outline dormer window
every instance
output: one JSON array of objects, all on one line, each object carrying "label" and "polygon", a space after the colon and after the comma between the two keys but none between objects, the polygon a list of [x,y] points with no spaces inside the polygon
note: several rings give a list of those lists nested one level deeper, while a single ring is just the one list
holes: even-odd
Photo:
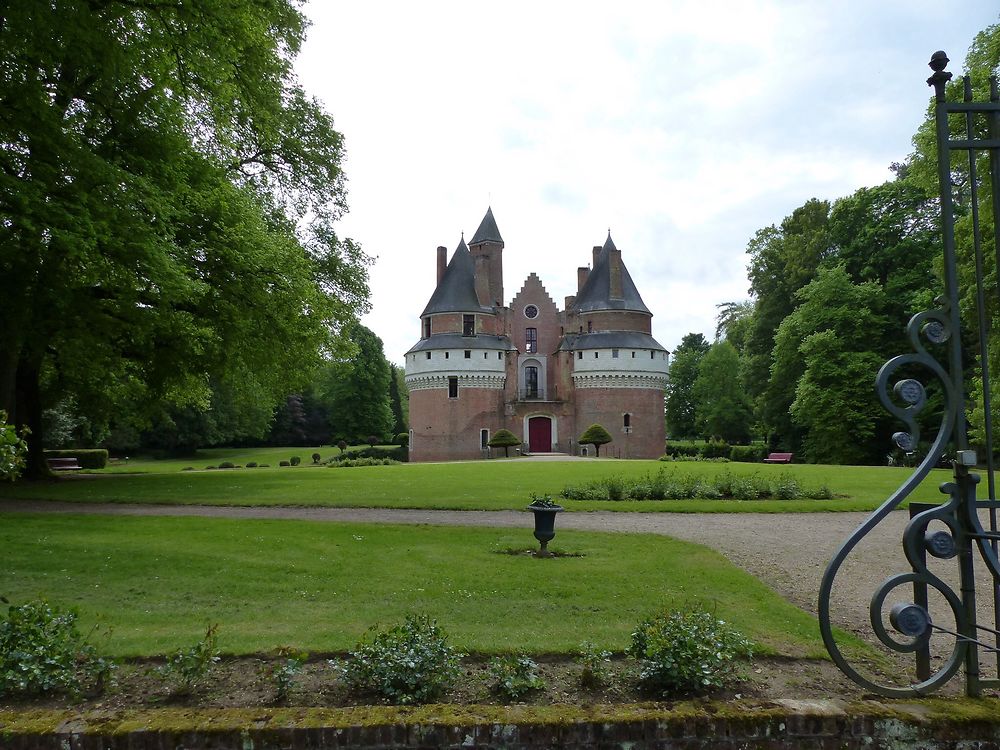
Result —
[{"label": "dormer window", "polygon": [[467,337],[476,336],[475,327],[475,315],[471,314],[465,314],[463,317],[463,336]]}]

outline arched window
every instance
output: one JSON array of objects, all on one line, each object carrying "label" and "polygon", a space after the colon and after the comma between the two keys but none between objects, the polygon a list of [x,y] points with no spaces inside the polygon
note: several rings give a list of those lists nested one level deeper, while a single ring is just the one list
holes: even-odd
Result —
[{"label": "arched window", "polygon": [[538,398],[538,367],[529,365],[524,368],[524,378],[525,398]]}]

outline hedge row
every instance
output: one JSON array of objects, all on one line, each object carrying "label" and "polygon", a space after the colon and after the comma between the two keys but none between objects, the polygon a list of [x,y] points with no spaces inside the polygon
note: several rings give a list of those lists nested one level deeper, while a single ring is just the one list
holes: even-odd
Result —
[{"label": "hedge row", "polygon": [[108,462],[108,451],[105,449],[71,449],[67,450],[45,450],[44,454],[46,458],[75,458],[81,467],[87,469],[102,469],[106,467]]},{"label": "hedge row", "polygon": [[723,441],[712,441],[700,444],[667,444],[665,448],[665,455],[674,458],[690,457],[707,459],[712,458],[726,458],[732,461],[743,462],[761,462],[768,454],[766,446],[762,444],[740,445],[730,445]]}]

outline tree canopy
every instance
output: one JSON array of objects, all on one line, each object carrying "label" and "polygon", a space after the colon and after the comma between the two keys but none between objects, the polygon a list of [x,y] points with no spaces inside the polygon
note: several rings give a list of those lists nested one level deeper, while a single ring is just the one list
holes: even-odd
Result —
[{"label": "tree canopy", "polygon": [[599,458],[600,446],[612,442],[613,439],[609,432],[600,424],[593,424],[581,435],[578,441],[581,444],[585,445],[589,444],[594,446],[596,454]]},{"label": "tree canopy", "polygon": [[15,423],[30,425],[29,471],[44,472],[42,409],[69,393],[94,418],[107,420],[122,404],[209,408],[218,390],[229,392],[238,410],[253,404],[278,404],[335,343],[332,333],[366,306],[368,260],[354,242],[337,237],[333,224],[346,209],[342,139],[329,116],[298,86],[291,68],[304,36],[305,20],[292,0],[253,0],[246,3],[108,0],[60,0],[49,4],[9,3],[0,16],[0,103],[0,317],[0,404]]}]

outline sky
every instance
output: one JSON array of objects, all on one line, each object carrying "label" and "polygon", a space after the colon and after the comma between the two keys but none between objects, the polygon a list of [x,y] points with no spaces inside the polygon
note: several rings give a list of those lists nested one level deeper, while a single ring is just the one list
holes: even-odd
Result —
[{"label": "sky", "polygon": [[576,288],[576,267],[589,264],[592,248],[611,234],[653,318],[653,336],[671,351],[689,331],[714,338],[716,304],[748,299],[746,245],[758,229],[777,223],[810,198],[833,200],[892,178],[888,166],[912,153],[911,138],[927,111],[930,54],[943,48],[957,76],[975,33],[1000,20],[997,0],[715,0],[607,1],[401,2],[310,0],[303,9],[312,24],[295,69],[304,88],[321,102],[345,137],[349,212],[339,224],[340,234],[357,240],[371,257],[371,309],[361,320],[382,339],[388,360],[399,365],[420,336],[419,316],[435,288],[437,245],[455,251],[463,233],[470,238],[491,206],[504,242],[504,294],[508,303],[533,271],[560,308]]}]

